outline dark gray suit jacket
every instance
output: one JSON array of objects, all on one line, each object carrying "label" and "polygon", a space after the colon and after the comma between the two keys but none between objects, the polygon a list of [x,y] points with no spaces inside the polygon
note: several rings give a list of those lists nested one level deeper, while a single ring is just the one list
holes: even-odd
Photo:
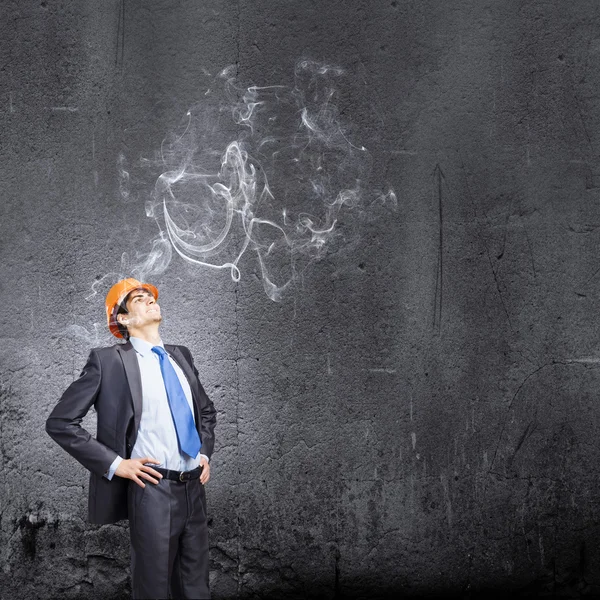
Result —
[{"label": "dark gray suit jacket", "polygon": [[[116,476],[110,481],[103,476],[117,456],[129,459],[136,439],[142,412],[142,385],[137,356],[130,342],[123,345],[93,349],[79,378],[70,385],[47,419],[46,431],[55,441],[90,471],[88,516],[91,523],[105,524],[128,518],[127,499],[128,480]],[[216,422],[216,410],[201,385],[190,351],[184,346],[165,345],[165,349],[179,365],[189,381],[192,393],[196,423],[202,444],[201,452],[210,458],[214,448],[214,430]],[[97,434],[95,438],[79,424],[93,404],[97,413]]]}]

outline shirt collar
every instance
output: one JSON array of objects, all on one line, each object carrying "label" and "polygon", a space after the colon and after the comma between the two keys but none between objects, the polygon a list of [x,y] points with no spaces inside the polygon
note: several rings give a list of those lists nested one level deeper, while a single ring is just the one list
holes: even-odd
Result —
[{"label": "shirt collar", "polygon": [[162,340],[157,344],[153,345],[146,341],[139,338],[134,337],[130,337],[129,340],[137,353],[144,357],[155,354],[156,353],[152,353],[152,348],[156,345],[164,348]]}]

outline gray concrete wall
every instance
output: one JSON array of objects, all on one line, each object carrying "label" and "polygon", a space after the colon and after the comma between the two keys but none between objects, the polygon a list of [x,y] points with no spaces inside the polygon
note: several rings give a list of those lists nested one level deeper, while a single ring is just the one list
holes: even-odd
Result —
[{"label": "gray concrete wall", "polygon": [[599,23],[597,2],[434,0],[349,1],[63,2],[2,2],[0,72],[1,373],[0,386],[0,584],[2,598],[126,598],[130,592],[127,524],[99,527],[86,524],[87,473],[45,435],[43,422],[65,388],[79,373],[90,346],[106,342],[101,305],[109,274],[120,272],[121,255],[147,251],[158,230],[143,208],[152,188],[152,169],[140,166],[140,157],[152,158],[189,107],[203,100],[208,76],[233,63],[241,79],[258,84],[289,82],[296,62],[301,56],[344,66],[349,70],[338,97],[340,110],[372,157],[369,187],[392,186],[398,198],[397,210],[368,204],[342,213],[335,240],[279,304],[266,298],[254,251],[241,260],[242,278],[235,284],[226,272],[197,267],[174,255],[167,269],[152,280],[161,290],[165,340],[190,346],[206,388],[219,411],[217,443],[207,492],[211,519],[211,581],[215,598],[323,598],[469,594],[515,590],[572,597],[600,592],[600,553],[598,348],[600,197]]}]

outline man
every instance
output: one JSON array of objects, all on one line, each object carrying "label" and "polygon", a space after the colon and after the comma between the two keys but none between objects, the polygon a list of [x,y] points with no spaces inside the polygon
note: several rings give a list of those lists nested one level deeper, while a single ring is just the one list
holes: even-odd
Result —
[{"label": "man", "polygon": [[[209,460],[213,450],[216,412],[201,384],[189,350],[183,346],[163,345],[158,331],[162,316],[157,301],[159,292],[154,286],[129,278],[120,281],[109,290],[105,303],[109,329],[116,338],[127,338],[127,343],[92,350],[80,377],[69,386],[46,421],[46,430],[51,437],[90,471],[89,502],[89,521],[104,524],[128,518],[130,523],[132,588],[134,598],[167,598],[169,593],[178,598],[210,598],[208,583],[208,536],[204,485],[210,477]],[[97,437],[93,436],[79,424],[93,404],[97,413]]]}]

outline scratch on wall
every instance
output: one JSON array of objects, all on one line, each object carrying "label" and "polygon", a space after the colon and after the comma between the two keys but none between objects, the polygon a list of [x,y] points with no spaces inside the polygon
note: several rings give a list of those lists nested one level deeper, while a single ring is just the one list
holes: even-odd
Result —
[{"label": "scratch on wall", "polygon": [[443,246],[444,242],[443,235],[443,184],[445,176],[438,162],[435,167],[433,176],[434,182],[434,193],[437,199],[439,220],[438,218],[439,234],[438,254],[434,303],[433,330],[439,334],[441,333],[442,316],[443,306]]}]

